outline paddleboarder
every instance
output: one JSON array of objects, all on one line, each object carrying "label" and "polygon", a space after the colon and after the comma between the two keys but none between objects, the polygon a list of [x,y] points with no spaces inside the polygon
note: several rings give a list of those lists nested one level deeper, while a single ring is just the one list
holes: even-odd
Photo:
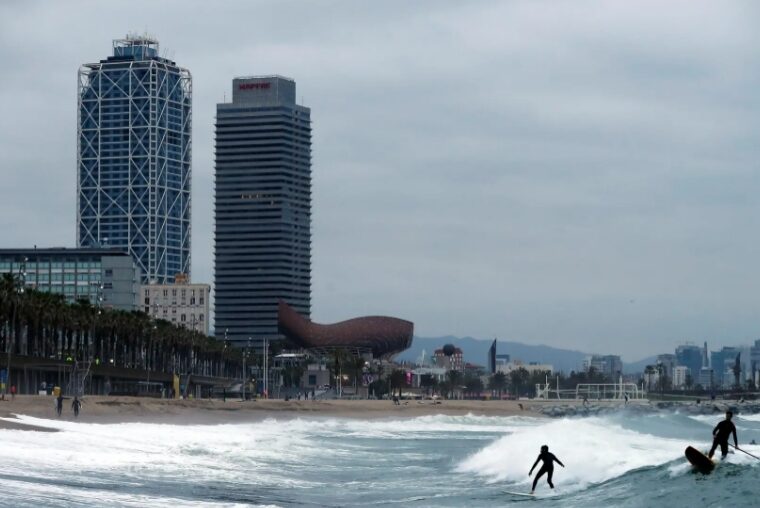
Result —
[{"label": "paddleboarder", "polygon": [[738,443],[736,429],[731,420],[733,415],[732,411],[726,411],[726,418],[717,424],[713,431],[714,440],[708,455],[709,458],[712,458],[717,447],[720,445],[722,458],[726,457],[728,453],[728,440],[730,435],[733,434],[734,446],[738,448]]},{"label": "paddleboarder", "polygon": [[554,467],[553,463],[556,462],[564,468],[564,465],[554,454],[550,453],[547,445],[542,445],[540,454],[531,468],[529,474],[530,477],[534,469],[539,462],[543,461],[542,465],[533,481],[531,493],[532,495],[535,491],[536,485],[541,476],[545,473],[547,474],[547,481],[551,489],[555,488],[552,482]]}]

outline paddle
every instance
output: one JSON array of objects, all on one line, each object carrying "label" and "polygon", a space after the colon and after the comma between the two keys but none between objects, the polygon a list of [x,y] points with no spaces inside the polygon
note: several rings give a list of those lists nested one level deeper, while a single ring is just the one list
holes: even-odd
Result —
[{"label": "paddle", "polygon": [[738,450],[758,460],[760,460],[760,457],[759,457],[748,452],[734,445],[730,445],[730,443],[729,442],[729,446],[731,446],[737,450]]}]

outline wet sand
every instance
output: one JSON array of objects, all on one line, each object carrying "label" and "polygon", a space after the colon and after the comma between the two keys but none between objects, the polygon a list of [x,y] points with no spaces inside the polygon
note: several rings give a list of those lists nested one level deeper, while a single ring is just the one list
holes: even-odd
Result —
[{"label": "wet sand", "polygon": [[[403,401],[398,406],[387,400],[331,400],[303,401],[266,400],[244,401],[229,399],[225,402],[220,400],[175,400],[129,397],[88,396],[83,399],[83,405],[78,421],[103,424],[133,422],[179,424],[209,424],[240,423],[270,418],[339,417],[370,419],[412,418],[427,415],[456,415],[513,416],[518,415],[540,417],[541,401],[499,401],[443,400],[438,403],[431,401]],[[23,415],[39,418],[57,420],[53,397],[35,396],[18,396],[12,401],[0,401],[0,419],[0,429],[18,429],[41,430],[18,422],[8,422],[16,415]],[[71,399],[65,399],[61,420],[74,421]]]}]

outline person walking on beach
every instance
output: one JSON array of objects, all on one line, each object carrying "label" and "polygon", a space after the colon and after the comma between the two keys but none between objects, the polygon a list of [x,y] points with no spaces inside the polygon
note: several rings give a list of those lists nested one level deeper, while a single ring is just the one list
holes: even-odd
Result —
[{"label": "person walking on beach", "polygon": [[733,434],[734,446],[738,448],[738,443],[736,429],[731,420],[733,415],[732,411],[727,411],[725,420],[722,421],[717,424],[713,431],[713,443],[708,455],[709,458],[712,458],[717,447],[720,445],[721,449],[722,459],[726,457],[728,453],[728,440],[730,435]]},{"label": "person walking on beach", "polygon": [[82,404],[80,400],[75,396],[73,401],[72,403],[72,407],[75,417],[78,417],[81,407]]},{"label": "person walking on beach", "polygon": [[556,462],[564,468],[564,465],[554,454],[550,453],[547,445],[542,445],[540,454],[531,468],[529,474],[530,477],[534,469],[541,460],[543,463],[536,476],[534,479],[532,486],[531,495],[535,492],[536,485],[542,475],[545,473],[547,474],[547,481],[551,489],[555,488],[552,482],[554,467],[553,463]]},{"label": "person walking on beach", "polygon": [[61,392],[56,399],[56,410],[58,417],[60,417],[62,413],[63,403],[64,398]]}]

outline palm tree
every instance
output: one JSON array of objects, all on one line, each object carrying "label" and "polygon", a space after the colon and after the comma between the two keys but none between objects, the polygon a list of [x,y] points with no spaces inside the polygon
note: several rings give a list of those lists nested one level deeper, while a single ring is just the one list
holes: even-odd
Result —
[{"label": "palm tree", "polygon": [[240,375],[241,354],[210,337],[180,328],[164,321],[153,320],[144,313],[109,310],[93,306],[86,302],[78,302],[72,305],[66,304],[62,295],[23,289],[19,279],[10,274],[2,274],[0,281],[0,351],[9,354],[67,361],[72,366],[82,363],[87,366],[92,361],[115,367],[139,368],[151,371],[228,376]]},{"label": "palm tree", "polygon": [[692,375],[688,372],[687,371],[684,382],[684,386],[686,390],[690,390],[693,388],[694,382]]},{"label": "palm tree", "polygon": [[530,377],[529,372],[524,367],[519,367],[519,368],[512,370],[509,374],[510,381],[515,390],[515,394],[519,397],[522,393],[522,389],[528,381]]},{"label": "palm tree", "polygon": [[420,386],[426,389],[427,394],[429,395],[431,390],[434,390],[438,383],[436,377],[431,374],[423,374],[420,378]]},{"label": "palm tree", "polygon": [[503,390],[506,390],[508,381],[505,373],[501,372],[495,372],[491,377],[489,381],[489,389],[496,391],[500,400],[502,395]]},{"label": "palm tree", "polygon": [[389,378],[390,392],[392,395],[394,392],[394,388],[398,388],[398,395],[400,399],[402,395],[402,388],[405,384],[406,378],[406,374],[403,370],[399,369],[394,369],[391,373]]},{"label": "palm tree", "polygon": [[741,360],[740,362],[741,353],[737,354],[733,368],[734,380],[735,380],[734,385],[737,389],[741,388],[740,380],[741,372]]},{"label": "palm tree", "polygon": [[350,359],[348,363],[350,368],[353,379],[354,389],[354,393],[358,395],[358,386],[362,383],[361,379],[366,365],[365,359],[360,356],[355,356]]},{"label": "palm tree", "polygon": [[479,397],[484,387],[482,381],[479,376],[471,375],[467,375],[464,380],[465,389],[471,395],[475,394]]},{"label": "palm tree", "polygon": [[656,371],[654,366],[652,365],[647,365],[645,368],[644,373],[646,378],[647,384],[647,391],[651,392],[652,388],[652,378],[655,372]]},{"label": "palm tree", "polygon": [[339,348],[332,351],[332,364],[327,366],[331,372],[331,377],[336,380],[336,388],[338,397],[342,397],[342,383],[343,369],[348,362],[348,354],[346,350],[341,348]]},{"label": "palm tree", "polygon": [[455,395],[461,383],[462,376],[460,372],[452,369],[446,373],[447,381],[447,398],[453,395]]}]

